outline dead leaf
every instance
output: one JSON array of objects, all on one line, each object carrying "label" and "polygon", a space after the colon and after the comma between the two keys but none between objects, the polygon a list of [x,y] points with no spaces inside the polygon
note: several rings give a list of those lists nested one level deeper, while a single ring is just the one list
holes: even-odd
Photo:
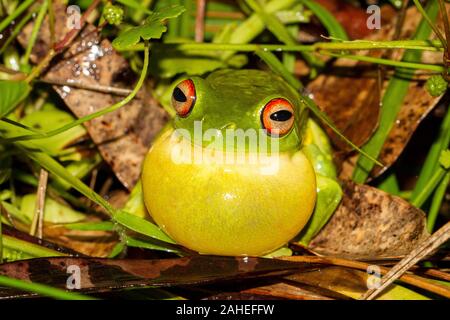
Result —
[{"label": "dead leaf", "polygon": [[[249,289],[240,292],[242,293],[271,296],[274,298],[279,298],[293,300],[333,300],[333,299],[323,294],[323,292],[317,292],[317,287],[311,287],[307,285],[303,285],[301,286],[288,283],[280,282],[281,283],[272,284]],[[330,293],[327,289],[327,293],[332,296],[337,296],[336,294]],[[339,299],[345,299],[345,296],[339,295]]]},{"label": "dead leaf", "polygon": [[18,230],[14,228],[4,224],[2,224],[2,230],[3,234],[31,243],[53,250],[69,255],[77,257],[78,256],[84,256],[79,252],[75,251],[71,248],[56,244],[56,243],[45,240],[32,236],[27,233]]},{"label": "dead leaf", "polygon": [[[249,279],[279,275],[285,275],[294,271],[309,270],[317,267],[312,264],[300,264],[280,260],[248,257],[194,256],[189,257],[170,259],[138,260],[131,260],[87,258],[44,258],[8,263],[0,265],[0,274],[20,279],[49,285],[59,288],[66,288],[67,276],[67,266],[75,265],[80,267],[81,283],[80,292],[89,293],[109,291],[115,289],[149,286],[164,287],[178,286],[195,284],[197,285],[220,281],[225,281]],[[31,293],[20,293],[16,290],[5,288],[0,288],[0,298],[12,298],[35,295]]]},{"label": "dead leaf", "polygon": [[310,243],[309,248],[318,253],[324,255],[347,257],[353,259],[370,259],[405,255],[415,248],[418,244],[430,235],[426,230],[426,222],[424,213],[399,197],[393,196],[378,189],[365,185],[360,185],[349,182],[345,186],[345,192],[342,202],[328,223]]},{"label": "dead leaf", "polygon": [[100,231],[90,231],[70,230],[62,226],[58,226],[48,226],[44,228],[45,238],[54,243],[71,249],[81,253],[87,256],[103,258],[109,255],[114,247],[119,241],[118,235],[112,232]]}]

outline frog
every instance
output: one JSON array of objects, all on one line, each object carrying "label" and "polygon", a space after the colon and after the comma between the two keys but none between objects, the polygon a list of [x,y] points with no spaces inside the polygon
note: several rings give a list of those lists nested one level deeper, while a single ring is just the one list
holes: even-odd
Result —
[{"label": "frog", "polygon": [[[204,77],[194,76],[181,78],[171,87],[171,104],[175,115],[154,141],[145,157],[141,177],[144,203],[153,221],[177,243],[201,254],[235,256],[263,256],[282,248],[292,241],[305,245],[323,228],[341,201],[342,191],[333,161],[331,144],[324,130],[310,115],[302,95],[278,75],[270,71],[255,69],[225,69],[215,71]],[[239,144],[236,137],[228,139],[231,133],[245,133]],[[250,137],[260,138],[257,144]]]}]

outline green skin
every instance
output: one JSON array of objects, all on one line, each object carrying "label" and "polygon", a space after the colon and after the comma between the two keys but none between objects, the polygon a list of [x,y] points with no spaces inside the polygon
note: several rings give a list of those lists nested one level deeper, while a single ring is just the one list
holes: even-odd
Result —
[{"label": "green skin", "polygon": [[314,213],[298,238],[301,243],[308,244],[312,237],[317,234],[326,223],[337,207],[342,197],[342,190],[337,180],[335,168],[332,161],[331,148],[327,136],[315,122],[309,118],[306,106],[301,102],[299,94],[281,78],[275,74],[263,71],[250,70],[222,70],[211,73],[206,79],[198,77],[189,77],[194,83],[197,97],[195,105],[187,117],[175,117],[173,123],[174,129],[186,129],[193,137],[194,133],[194,121],[201,121],[203,130],[216,130],[217,135],[221,134],[225,136],[227,129],[262,129],[261,118],[261,109],[270,101],[275,98],[283,98],[289,101],[293,106],[295,120],[294,127],[285,135],[279,138],[279,152],[295,152],[302,149],[313,166],[316,174],[317,190],[317,199]]}]

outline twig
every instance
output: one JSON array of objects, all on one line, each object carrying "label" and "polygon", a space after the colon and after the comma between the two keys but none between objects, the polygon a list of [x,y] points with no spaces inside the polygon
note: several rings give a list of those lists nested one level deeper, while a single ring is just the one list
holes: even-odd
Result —
[{"label": "twig", "polygon": [[450,238],[450,222],[449,222],[436,232],[421,244],[414,250],[390,270],[381,280],[380,286],[376,289],[371,289],[366,292],[360,299],[372,300],[379,294],[387,287],[396,280],[400,278],[410,268],[430,253],[436,249]]},{"label": "twig", "polygon": [[48,173],[45,169],[41,169],[40,174],[37,192],[36,203],[35,210],[32,223],[30,230],[30,235],[36,236],[41,239],[43,234],[43,227],[44,217],[45,203],[46,193],[48,178]]},{"label": "twig", "polygon": [[49,26],[51,46],[53,46],[54,45],[56,40],[55,37],[55,14],[53,4],[53,0],[49,0],[48,6]]},{"label": "twig", "polygon": [[207,0],[197,0],[196,20],[195,29],[195,41],[198,42],[203,42],[204,40],[205,24],[206,1]]},{"label": "twig", "polygon": [[122,88],[109,86],[105,86],[96,84],[85,84],[78,82],[71,82],[63,80],[53,79],[49,79],[41,78],[37,81],[49,84],[61,86],[67,86],[82,89],[118,95],[121,96],[126,96],[130,94],[133,90]]},{"label": "twig", "polygon": [[[92,190],[95,190],[95,185],[97,180],[98,172],[98,168],[94,168],[92,171],[89,186]],[[93,202],[91,201],[93,200],[88,199],[87,206],[88,207],[92,207]]]},{"label": "twig", "polygon": [[408,8],[409,0],[403,0],[403,1],[400,13],[398,19],[396,23],[395,30],[393,37],[393,40],[398,40],[400,37],[402,29],[403,26],[405,21],[407,8]]},{"label": "twig", "polygon": [[110,177],[108,177],[103,184],[99,192],[100,195],[104,198],[106,196],[110,189],[113,183],[113,179]]}]

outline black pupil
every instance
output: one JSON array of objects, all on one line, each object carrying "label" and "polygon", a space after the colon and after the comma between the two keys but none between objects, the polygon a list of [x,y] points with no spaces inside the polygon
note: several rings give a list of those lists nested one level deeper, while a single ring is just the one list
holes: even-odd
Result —
[{"label": "black pupil", "polygon": [[176,87],[173,92],[173,98],[177,101],[183,103],[187,101],[187,97],[186,96],[180,88]]},{"label": "black pupil", "polygon": [[270,117],[271,120],[278,121],[280,122],[289,120],[292,116],[292,114],[290,111],[286,110],[281,110],[271,114]]}]

